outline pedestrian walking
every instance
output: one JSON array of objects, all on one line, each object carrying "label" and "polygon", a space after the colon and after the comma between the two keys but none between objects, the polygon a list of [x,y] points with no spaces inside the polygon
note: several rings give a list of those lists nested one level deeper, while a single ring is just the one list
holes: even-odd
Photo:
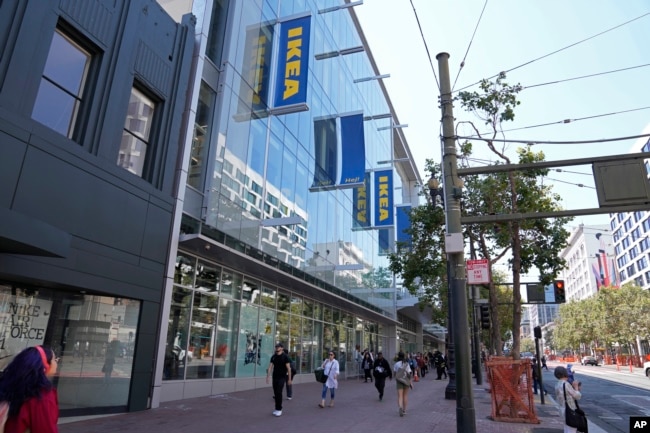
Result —
[{"label": "pedestrian walking", "polygon": [[547,360],[545,355],[542,355],[541,360],[542,365],[541,368],[543,368],[547,370],[548,372]]},{"label": "pedestrian walking", "polygon": [[368,378],[372,384],[373,378],[373,377],[371,373],[373,366],[374,361],[371,354],[366,350],[363,356],[361,365],[364,372],[364,378],[366,383],[368,382]]},{"label": "pedestrian walking", "polygon": [[383,354],[381,351],[377,353],[377,357],[373,364],[373,373],[375,380],[375,386],[379,394],[379,401],[382,401],[384,393],[385,383],[387,377],[392,381],[392,371],[388,362],[383,356]]},{"label": "pedestrian walking", "polygon": [[57,370],[59,360],[51,349],[41,346],[27,347],[16,355],[10,363],[6,366],[0,379],[0,401],[8,403],[8,417],[4,426],[4,433],[21,433],[29,431],[36,433],[58,433],[57,425],[59,414],[58,399],[57,392],[50,380]]},{"label": "pedestrian walking", "polygon": [[[399,413],[400,417],[405,416],[407,412],[408,400],[408,393],[412,386],[410,383],[410,379],[413,375],[413,371],[410,366],[403,352],[398,352],[398,360],[393,367],[393,371],[396,376],[396,384],[398,401]],[[401,381],[403,377],[409,378],[407,381]]]},{"label": "pedestrian walking", "polygon": [[324,409],[327,395],[328,388],[330,391],[330,402],[329,407],[334,407],[335,392],[338,386],[339,364],[335,357],[335,352],[329,351],[328,359],[324,360],[321,366],[328,377],[326,381],[322,386],[321,401],[318,406]]},{"label": "pedestrian walking", "polygon": [[292,378],[289,356],[284,351],[284,346],[280,343],[275,344],[275,352],[272,356],[267,370],[266,383],[269,384],[269,378],[272,377],[272,385],[274,393],[275,405],[274,416],[278,417],[282,415],[282,396],[285,383],[292,384]]}]

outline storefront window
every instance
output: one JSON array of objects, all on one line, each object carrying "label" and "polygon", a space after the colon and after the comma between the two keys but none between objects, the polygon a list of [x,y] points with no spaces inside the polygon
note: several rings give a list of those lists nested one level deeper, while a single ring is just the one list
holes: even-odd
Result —
[{"label": "storefront window", "polygon": [[219,305],[217,335],[217,347],[214,376],[216,378],[221,378],[234,377],[237,357],[238,353],[237,346],[239,326],[240,308],[240,303],[225,299],[219,299]]},{"label": "storefront window", "polygon": [[194,294],[188,353],[192,355],[188,359],[186,370],[186,378],[211,378],[213,374],[212,369],[212,365],[214,346],[216,335],[216,330],[215,325],[217,313],[217,300],[216,296],[198,292]]},{"label": "storefront window", "polygon": [[242,304],[240,318],[240,328],[239,333],[241,337],[238,346],[239,349],[238,354],[237,377],[250,377],[255,375],[256,366],[261,366],[260,351],[261,336],[258,332],[258,317],[259,311],[258,307],[253,306],[246,304]]},{"label": "storefront window", "polygon": [[0,371],[24,348],[39,345],[50,346],[60,360],[57,373],[52,380],[58,394],[59,406],[62,413],[68,413],[87,408],[114,407],[127,408],[133,365],[133,356],[140,314],[140,302],[135,300],[52,290],[33,286],[22,286],[0,283],[0,347],[2,353]]},{"label": "storefront window", "polygon": [[169,318],[163,375],[163,380],[183,379],[187,364],[191,363],[193,359],[193,352],[189,350],[188,340],[190,313],[190,309],[192,298],[192,291],[181,287],[175,286],[173,290]]}]

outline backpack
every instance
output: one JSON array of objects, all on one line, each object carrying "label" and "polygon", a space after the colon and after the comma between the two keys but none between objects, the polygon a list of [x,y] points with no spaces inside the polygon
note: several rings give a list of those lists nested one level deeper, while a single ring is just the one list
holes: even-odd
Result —
[{"label": "backpack", "polygon": [[402,361],[402,363],[400,367],[397,371],[395,377],[397,381],[404,385],[409,386],[411,385],[411,375],[408,370],[409,370],[409,365],[406,361]]},{"label": "backpack", "polygon": [[4,433],[5,425],[5,424],[7,420],[10,407],[9,403],[7,401],[4,401],[0,402],[0,433]]}]

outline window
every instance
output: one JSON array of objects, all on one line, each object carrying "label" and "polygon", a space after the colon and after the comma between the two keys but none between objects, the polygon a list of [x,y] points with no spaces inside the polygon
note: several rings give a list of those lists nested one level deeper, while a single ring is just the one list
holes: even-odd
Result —
[{"label": "window", "polygon": [[125,124],[117,162],[119,166],[139,176],[143,176],[147,154],[150,149],[148,147],[155,109],[155,103],[143,93],[134,87],[131,92]]},{"label": "window", "polygon": [[54,34],[32,113],[32,118],[69,138],[73,137],[83,102],[82,98],[88,80],[88,73],[92,57],[90,53],[57,28]]}]

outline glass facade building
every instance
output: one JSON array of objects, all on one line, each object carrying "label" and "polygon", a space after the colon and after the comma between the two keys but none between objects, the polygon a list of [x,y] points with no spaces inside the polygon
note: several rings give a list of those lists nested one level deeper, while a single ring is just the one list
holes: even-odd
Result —
[{"label": "glass facade building", "polygon": [[336,352],[345,376],[357,374],[356,352],[365,349],[388,352],[423,350],[421,319],[408,310],[418,299],[402,292],[388,268],[388,255],[401,231],[399,214],[403,206],[418,205],[422,183],[399,122],[352,7],[338,1],[169,1],[160,3],[174,18],[190,12],[197,16],[194,67],[196,73],[187,120],[188,125],[163,310],[169,313],[162,319],[153,403],[264,386],[266,371],[275,342],[282,342],[299,369],[296,381],[313,380],[313,372],[329,349]]}]

